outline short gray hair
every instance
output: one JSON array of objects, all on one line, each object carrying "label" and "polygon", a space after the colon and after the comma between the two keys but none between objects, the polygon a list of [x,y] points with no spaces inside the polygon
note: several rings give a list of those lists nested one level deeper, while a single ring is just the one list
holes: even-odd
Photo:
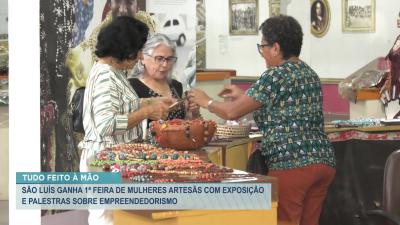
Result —
[{"label": "short gray hair", "polygon": [[[172,51],[174,56],[176,57],[176,46],[175,42],[171,41],[166,35],[160,33],[156,33],[151,35],[150,35],[143,47],[142,51],[144,55],[152,55],[153,51],[157,47],[161,44],[163,44],[170,48]],[[132,72],[131,77],[137,77],[141,76],[144,72],[144,67],[143,63],[139,61],[134,67]]]}]

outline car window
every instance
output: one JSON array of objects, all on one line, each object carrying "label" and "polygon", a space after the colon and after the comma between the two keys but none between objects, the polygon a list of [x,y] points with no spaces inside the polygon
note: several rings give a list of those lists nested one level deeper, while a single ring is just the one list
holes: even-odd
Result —
[{"label": "car window", "polygon": [[171,21],[169,19],[164,25],[164,27],[168,27],[171,26]]},{"label": "car window", "polygon": [[179,25],[179,21],[175,19],[173,21],[173,25]]}]

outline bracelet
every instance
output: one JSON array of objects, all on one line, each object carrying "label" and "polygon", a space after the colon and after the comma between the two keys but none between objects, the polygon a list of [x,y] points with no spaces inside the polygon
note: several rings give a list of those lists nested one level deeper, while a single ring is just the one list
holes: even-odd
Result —
[{"label": "bracelet", "polygon": [[212,99],[210,99],[207,104],[207,109],[210,110],[210,108],[211,104],[215,101]]}]

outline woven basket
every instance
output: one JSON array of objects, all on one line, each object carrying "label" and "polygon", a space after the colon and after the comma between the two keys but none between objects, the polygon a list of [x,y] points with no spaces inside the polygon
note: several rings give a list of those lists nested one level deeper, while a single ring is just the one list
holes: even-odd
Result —
[{"label": "woven basket", "polygon": [[243,137],[247,137],[249,134],[251,126],[249,125],[222,125],[218,124],[217,127],[216,136],[218,136],[220,138],[226,138]]}]

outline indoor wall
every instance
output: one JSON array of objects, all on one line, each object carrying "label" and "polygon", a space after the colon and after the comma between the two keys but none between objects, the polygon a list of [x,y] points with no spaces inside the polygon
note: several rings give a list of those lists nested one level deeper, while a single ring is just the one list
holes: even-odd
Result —
[{"label": "indoor wall", "polygon": [[[396,37],[400,34],[400,30],[397,26],[397,20],[399,16],[400,1],[396,0],[376,0],[376,19],[375,32],[357,32],[346,33],[342,32],[342,19],[341,0],[329,1],[331,14],[330,26],[325,36],[319,38],[312,35],[310,31],[310,0],[281,0],[281,10],[294,17],[299,21],[303,28],[304,38],[301,58],[306,62],[323,78],[344,78],[351,74],[364,65],[377,57],[386,55],[393,44]],[[221,0],[217,1],[205,0],[206,16],[206,31],[207,45],[206,54],[207,68],[217,68],[236,69],[238,76],[259,76],[265,69],[265,64],[263,60],[257,52],[256,43],[260,43],[261,39],[261,35],[236,36],[229,36],[229,0]],[[259,6],[259,26],[269,15],[268,0],[258,0]]]}]

